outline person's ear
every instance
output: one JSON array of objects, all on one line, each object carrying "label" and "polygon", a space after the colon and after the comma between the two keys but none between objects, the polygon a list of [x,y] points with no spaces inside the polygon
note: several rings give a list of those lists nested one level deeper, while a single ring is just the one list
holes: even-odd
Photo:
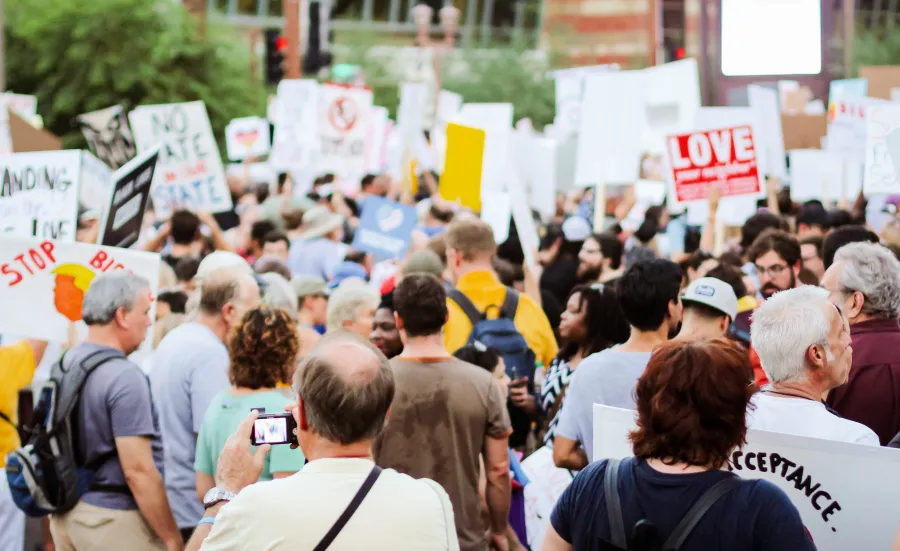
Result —
[{"label": "person's ear", "polygon": [[298,395],[297,403],[296,404],[292,411],[295,420],[299,429],[305,432],[309,430],[307,416],[305,412],[305,406],[302,398]]},{"label": "person's ear", "polygon": [[227,325],[231,325],[235,312],[235,305],[229,302],[224,305],[221,310],[221,316]]},{"label": "person's ear", "polygon": [[730,327],[731,323],[730,317],[728,315],[720,317],[720,321],[719,326],[720,330],[723,334],[727,333],[728,328]]},{"label": "person's ear", "polygon": [[402,319],[396,311],[392,314],[394,315],[395,325],[398,330],[398,331],[402,331],[404,328],[404,324]]},{"label": "person's ear", "polygon": [[793,271],[795,279],[798,279],[800,276],[800,272],[802,269],[802,261],[797,261],[793,267]]},{"label": "person's ear", "polygon": [[827,362],[826,354],[823,346],[816,344],[809,346],[806,353],[806,357],[810,364],[812,364],[816,370],[824,367]]},{"label": "person's ear", "polygon": [[861,314],[864,305],[865,299],[864,295],[858,291],[854,291],[851,297],[852,301],[850,311],[846,313],[848,318],[854,318]]}]

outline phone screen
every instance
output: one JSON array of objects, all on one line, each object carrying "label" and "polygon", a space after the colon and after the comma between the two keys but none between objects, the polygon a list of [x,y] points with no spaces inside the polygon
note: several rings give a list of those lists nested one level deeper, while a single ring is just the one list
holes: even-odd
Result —
[{"label": "phone screen", "polygon": [[288,422],[288,415],[258,418],[254,423],[252,442],[254,445],[267,444],[273,445],[278,444],[285,444],[291,442],[291,429]]}]

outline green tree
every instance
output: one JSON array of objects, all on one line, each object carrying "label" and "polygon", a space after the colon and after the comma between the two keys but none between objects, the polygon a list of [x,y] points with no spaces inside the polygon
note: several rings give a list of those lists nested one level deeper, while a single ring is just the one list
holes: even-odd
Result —
[{"label": "green tree", "polygon": [[201,36],[194,21],[179,2],[162,0],[6,0],[7,62],[7,84],[10,91],[38,96],[38,108],[46,128],[63,138],[66,147],[84,147],[84,141],[74,122],[74,116],[120,103],[130,110],[133,106],[199,100],[206,102],[214,133],[221,139],[226,125],[234,117],[265,114],[266,91],[261,83],[251,79],[247,42],[238,39],[236,30],[207,26],[205,36]]}]

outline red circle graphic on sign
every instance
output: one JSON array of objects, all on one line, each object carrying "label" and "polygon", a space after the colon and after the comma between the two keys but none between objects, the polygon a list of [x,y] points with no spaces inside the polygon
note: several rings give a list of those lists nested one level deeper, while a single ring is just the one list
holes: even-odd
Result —
[{"label": "red circle graphic on sign", "polygon": [[331,125],[338,130],[342,132],[349,132],[355,125],[358,119],[358,109],[356,104],[350,97],[339,97],[332,102],[328,110],[328,118]]}]

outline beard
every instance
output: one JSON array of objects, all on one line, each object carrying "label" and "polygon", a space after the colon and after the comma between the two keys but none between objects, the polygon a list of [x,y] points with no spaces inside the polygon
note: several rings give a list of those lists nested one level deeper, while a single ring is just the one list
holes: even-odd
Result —
[{"label": "beard", "polygon": [[576,272],[576,275],[580,283],[587,283],[597,281],[602,273],[602,266],[596,268],[580,262]]},{"label": "beard", "polygon": [[796,279],[793,271],[791,269],[790,274],[790,283],[788,287],[784,288],[779,287],[770,281],[761,287],[760,292],[765,300],[769,298],[776,293],[782,291],[796,287]]}]

